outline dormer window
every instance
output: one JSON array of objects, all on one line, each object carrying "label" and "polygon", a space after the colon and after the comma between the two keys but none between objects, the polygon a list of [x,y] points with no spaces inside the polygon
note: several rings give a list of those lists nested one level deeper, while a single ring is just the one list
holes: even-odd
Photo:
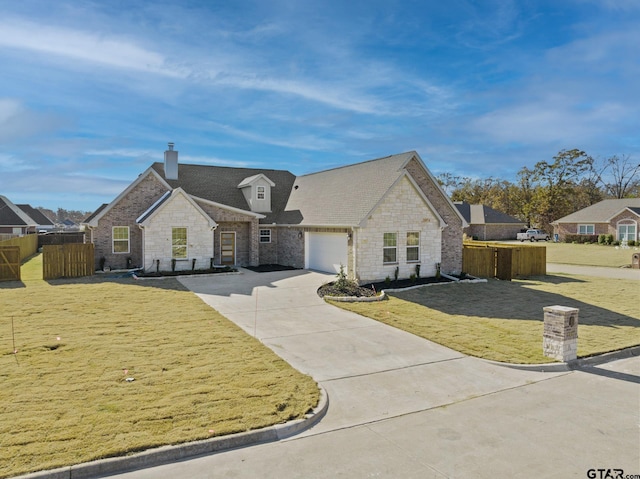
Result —
[{"label": "dormer window", "polygon": [[272,193],[275,183],[262,173],[259,174],[246,178],[239,183],[238,187],[242,192],[242,193],[251,211],[261,213],[267,213],[271,212],[271,205]]}]

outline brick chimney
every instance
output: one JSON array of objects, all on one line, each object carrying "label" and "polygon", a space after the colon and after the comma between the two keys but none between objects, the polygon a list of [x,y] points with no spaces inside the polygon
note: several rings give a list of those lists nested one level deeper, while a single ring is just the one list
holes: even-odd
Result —
[{"label": "brick chimney", "polygon": [[178,180],[178,151],[174,151],[174,143],[169,141],[168,146],[168,150],[164,152],[164,167],[165,179],[170,180]]}]

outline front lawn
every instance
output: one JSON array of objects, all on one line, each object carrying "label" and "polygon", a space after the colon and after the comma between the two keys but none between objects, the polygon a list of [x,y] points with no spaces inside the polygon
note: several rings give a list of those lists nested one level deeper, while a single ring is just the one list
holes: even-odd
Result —
[{"label": "front lawn", "polygon": [[549,275],[525,280],[503,281],[491,280],[487,283],[467,284],[462,283],[420,288],[401,293],[391,293],[389,300],[371,303],[341,303],[336,305],[417,335],[466,354],[492,360],[516,363],[544,363],[552,361],[542,354],[544,306],[560,305],[579,308],[578,357],[587,356],[620,349],[640,344],[640,311],[637,306],[638,281],[585,277],[576,278],[566,275]]},{"label": "front lawn", "polygon": [[173,444],[259,428],[301,417],[318,403],[319,391],[313,380],[295,370],[266,347],[206,305],[174,279],[139,281],[123,278],[91,278],[45,282],[41,280],[41,256],[36,256],[22,267],[23,283],[0,283],[0,339],[0,478],[128,453],[166,444]]},{"label": "front lawn", "polygon": [[589,266],[622,267],[630,265],[632,261],[632,254],[640,252],[637,247],[624,248],[607,245],[561,243],[546,242],[544,243],[535,243],[535,245],[547,247],[547,262]]}]

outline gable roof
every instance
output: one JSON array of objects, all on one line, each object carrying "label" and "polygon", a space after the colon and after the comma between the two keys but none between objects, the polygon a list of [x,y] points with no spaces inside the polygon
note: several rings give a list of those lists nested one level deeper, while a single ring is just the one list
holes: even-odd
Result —
[{"label": "gable roof", "polygon": [[164,180],[164,163],[156,162],[150,167],[173,189],[181,187],[188,195],[251,213],[249,206],[241,190],[237,187],[246,180],[261,175],[266,176],[274,185],[271,190],[271,203],[273,213],[266,213],[262,223],[271,223],[276,222],[276,214],[284,210],[295,179],[295,175],[285,170],[240,168],[204,165],[178,164],[178,180]]},{"label": "gable roof", "polygon": [[404,165],[415,155],[414,151],[314,173],[297,177],[286,205],[286,212],[299,212],[299,225],[320,225],[353,226],[358,225],[391,187],[402,176]]},{"label": "gable roof", "polygon": [[186,194],[182,188],[178,188],[167,192],[146,211],[141,216],[136,219],[136,223],[145,226],[151,218],[160,211],[168,204],[172,201],[179,195],[183,197],[191,206],[207,220],[211,228],[215,228],[217,224],[210,216],[205,213],[189,194]]},{"label": "gable roof", "polygon": [[601,201],[571,214],[556,220],[551,224],[566,223],[608,223],[611,218],[626,208],[640,208],[640,198],[627,198],[623,199],[609,199]]},{"label": "gable roof", "polygon": [[518,219],[482,204],[471,204],[464,202],[454,202],[455,205],[469,225],[502,224],[507,224],[522,225],[526,223]]},{"label": "gable roof", "polygon": [[272,188],[276,185],[263,173],[259,173],[261,174],[254,175],[250,177],[245,178],[237,187],[239,188],[243,188],[244,187],[249,186],[254,182],[261,178],[265,180]]},{"label": "gable roof", "polygon": [[32,219],[37,222],[38,226],[54,226],[54,223],[44,214],[40,211],[34,208],[28,204],[17,204],[16,206],[22,210],[25,213]]},{"label": "gable roof", "polygon": [[31,226],[37,226],[37,222],[33,219],[4,196],[0,195],[0,225],[5,226],[14,226],[18,227]]},{"label": "gable roof", "polygon": [[109,204],[108,203],[104,203],[100,206],[91,214],[83,221],[83,224],[89,223],[91,221],[105,209]]}]

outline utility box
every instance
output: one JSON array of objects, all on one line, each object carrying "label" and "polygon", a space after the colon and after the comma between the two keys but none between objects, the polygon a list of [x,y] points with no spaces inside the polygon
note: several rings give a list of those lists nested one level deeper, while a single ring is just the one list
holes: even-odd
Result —
[{"label": "utility box", "polygon": [[640,269],[640,253],[634,253],[632,256],[632,268],[635,269]]},{"label": "utility box", "polygon": [[543,354],[548,357],[564,362],[575,360],[577,356],[578,320],[579,309],[562,306],[550,306],[544,308]]}]

